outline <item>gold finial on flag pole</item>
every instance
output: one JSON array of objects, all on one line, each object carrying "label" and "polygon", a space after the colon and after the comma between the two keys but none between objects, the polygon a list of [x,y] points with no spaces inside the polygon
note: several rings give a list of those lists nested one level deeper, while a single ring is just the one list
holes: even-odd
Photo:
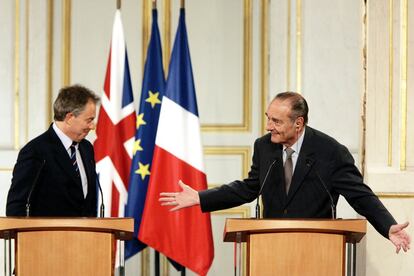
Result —
[{"label": "gold finial on flag pole", "polygon": [[119,9],[120,11],[121,7],[121,0],[117,0],[117,9]]},{"label": "gold finial on flag pole", "polygon": [[185,0],[181,0],[181,8],[185,8]]},{"label": "gold finial on flag pole", "polygon": [[156,0],[152,0],[152,9],[156,9]]}]

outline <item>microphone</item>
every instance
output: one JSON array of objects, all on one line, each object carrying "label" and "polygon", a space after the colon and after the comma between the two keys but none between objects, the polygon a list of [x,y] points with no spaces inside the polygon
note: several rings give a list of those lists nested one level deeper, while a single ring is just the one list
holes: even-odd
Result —
[{"label": "microphone", "polygon": [[264,187],[268,176],[271,170],[275,163],[276,163],[277,159],[276,159],[269,166],[264,179],[257,196],[256,209],[256,214],[255,218],[258,219],[260,218],[260,211],[259,198],[262,192],[263,188]]},{"label": "microphone", "polygon": [[100,193],[101,197],[100,212],[100,216],[98,217],[103,218],[104,218],[105,207],[104,204],[104,199],[102,190],[99,179],[99,175],[97,175],[96,178],[96,183],[98,186]]},{"label": "microphone", "polygon": [[38,169],[36,174],[34,180],[27,198],[26,205],[26,217],[30,217],[31,198],[32,196],[33,191],[34,191],[37,184],[38,179],[42,170],[46,163],[46,160],[41,160],[43,161],[39,169]]},{"label": "microphone", "polygon": [[[336,208],[332,195],[327,187],[326,183],[324,181],[318,172],[318,171],[315,167],[314,170],[316,175],[323,187],[329,197],[330,201],[331,209],[332,219],[336,219]],[[311,166],[312,161],[311,160],[307,160],[307,165],[308,167]]]}]

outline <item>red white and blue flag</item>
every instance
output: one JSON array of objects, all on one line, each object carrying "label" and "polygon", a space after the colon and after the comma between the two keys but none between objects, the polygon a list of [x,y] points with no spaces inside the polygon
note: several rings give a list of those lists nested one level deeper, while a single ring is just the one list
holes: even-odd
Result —
[{"label": "red white and blue flag", "polygon": [[214,257],[214,252],[210,217],[210,213],[202,213],[198,205],[175,212],[170,212],[168,208],[161,206],[158,200],[160,192],[171,191],[179,191],[178,181],[181,180],[188,185],[197,190],[203,190],[207,188],[206,174],[204,170],[199,118],[190,57],[187,38],[184,9],[181,9],[179,22],[171,59],[165,93],[162,99],[160,115],[157,132],[150,180],[139,235],[141,241],[183,266],[201,275],[206,275]]},{"label": "red white and blue flag", "polygon": [[134,108],[133,96],[126,47],[121,18],[121,14],[118,9],[115,14],[110,50],[104,86],[104,92],[101,98],[101,103],[96,130],[97,139],[95,140],[94,145],[97,172],[104,196],[105,209],[105,216],[110,217],[124,217],[124,209],[127,202],[128,186],[135,133],[136,114]]}]

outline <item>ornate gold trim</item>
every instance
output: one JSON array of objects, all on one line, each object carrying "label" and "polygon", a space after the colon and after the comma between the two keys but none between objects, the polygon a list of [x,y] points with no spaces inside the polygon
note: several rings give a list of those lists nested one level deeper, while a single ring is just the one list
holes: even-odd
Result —
[{"label": "ornate gold trim", "polygon": [[54,0],[48,0],[47,3],[47,43],[46,66],[46,100],[45,98],[46,104],[46,122],[45,126],[48,127],[51,121],[53,121],[53,114],[52,109],[53,95],[52,91],[53,69],[52,71],[53,65],[53,26],[54,4]]},{"label": "ornate gold trim", "polygon": [[240,124],[202,124],[201,130],[205,132],[219,132],[223,131],[238,132],[249,132],[251,129],[251,103],[252,85],[251,81],[252,75],[252,0],[244,0],[244,37],[243,41],[244,45],[243,54],[244,59],[243,70],[243,81],[244,79],[243,88],[243,122]]},{"label": "ornate gold trim", "polygon": [[168,261],[167,257],[164,255],[160,253],[161,270],[161,272],[160,270],[162,276],[168,276],[169,274],[169,269],[170,263]]},{"label": "ornate gold trim", "polygon": [[141,251],[141,275],[145,276],[150,275],[150,269],[149,271],[150,263],[150,248],[148,247]]},{"label": "ornate gold trim", "polygon": [[163,25],[164,29],[163,42],[163,61],[164,73],[166,77],[168,74],[170,58],[171,48],[171,1],[169,0],[164,0],[164,20]]},{"label": "ornate gold trim", "polygon": [[286,53],[286,85],[287,91],[290,91],[291,79],[291,9],[291,0],[287,0],[287,39],[286,44],[287,42],[286,48],[287,46]]},{"label": "ornate gold trim", "polygon": [[296,72],[296,84],[297,88],[296,89],[298,93],[302,93],[302,89],[301,85],[302,75],[301,76],[302,68],[302,25],[301,27],[302,21],[302,1],[300,0],[296,0]]},{"label": "ornate gold trim", "polygon": [[142,2],[142,31],[142,69],[144,70],[146,59],[148,45],[150,36],[151,22],[151,17],[152,10],[151,1],[149,0],[145,0],[143,1]]},{"label": "ornate gold trim", "polygon": [[262,110],[260,118],[261,126],[261,133],[265,134],[266,130],[266,121],[263,115],[267,107],[268,85],[268,73],[269,69],[268,52],[269,52],[268,37],[269,28],[268,27],[269,15],[268,0],[262,0],[261,3],[261,46],[261,51],[260,55],[261,61],[261,102]]},{"label": "ornate gold trim", "polygon": [[20,145],[19,141],[20,141],[19,133],[20,119],[19,114],[20,114],[19,110],[20,104],[20,0],[15,0],[15,30],[14,53],[14,97],[15,95],[14,102],[14,119],[15,117],[14,126],[14,150],[18,150]]},{"label": "ornate gold trim", "polygon": [[28,125],[29,119],[29,47],[29,43],[30,23],[29,25],[30,17],[30,4],[29,0],[26,0],[25,3],[25,19],[26,17],[25,24],[25,112],[26,110],[25,117],[25,134],[24,138],[26,142],[28,141],[29,123]]},{"label": "ornate gold trim", "polygon": [[393,123],[392,119],[393,111],[392,104],[393,106],[393,69],[394,65],[393,42],[393,4],[394,6],[393,0],[389,0],[389,18],[388,22],[389,26],[389,62],[388,66],[389,70],[389,74],[388,78],[389,80],[388,107],[388,160],[387,162],[388,166],[392,166],[392,145]]},{"label": "ornate gold trim", "polygon": [[414,193],[406,193],[388,192],[380,192],[375,194],[380,198],[394,198],[398,199],[405,198],[414,198]]},{"label": "ornate gold trim", "polygon": [[71,74],[70,76],[71,64],[71,0],[63,0],[62,11],[62,83],[64,87],[70,84]]},{"label": "ornate gold trim", "polygon": [[[224,146],[205,146],[204,149],[204,155],[240,155],[242,158],[242,176],[243,178],[247,177],[248,174],[251,155],[251,148],[247,146],[232,147]],[[213,184],[212,184],[208,184],[214,186],[218,186]]]},{"label": "ornate gold trim", "polygon": [[401,52],[400,56],[401,70],[400,89],[401,105],[401,119],[400,142],[400,170],[406,170],[406,146],[407,124],[407,67],[408,33],[408,0],[401,0]]}]

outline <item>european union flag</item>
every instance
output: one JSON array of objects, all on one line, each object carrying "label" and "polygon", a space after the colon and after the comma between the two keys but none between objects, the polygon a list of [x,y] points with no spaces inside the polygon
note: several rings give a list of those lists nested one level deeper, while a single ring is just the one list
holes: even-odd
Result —
[{"label": "european union flag", "polygon": [[150,41],[148,46],[146,64],[145,62],[144,74],[139,111],[136,122],[136,130],[132,164],[131,167],[127,204],[125,210],[125,217],[134,217],[134,239],[126,242],[125,249],[125,258],[131,257],[146,247],[146,245],[142,243],[137,239],[146,197],[149,180],[151,173],[151,165],[159,117],[161,102],[165,87],[165,81],[162,63],[162,54],[159,31],[157,21],[157,9],[152,9],[152,28]]}]

